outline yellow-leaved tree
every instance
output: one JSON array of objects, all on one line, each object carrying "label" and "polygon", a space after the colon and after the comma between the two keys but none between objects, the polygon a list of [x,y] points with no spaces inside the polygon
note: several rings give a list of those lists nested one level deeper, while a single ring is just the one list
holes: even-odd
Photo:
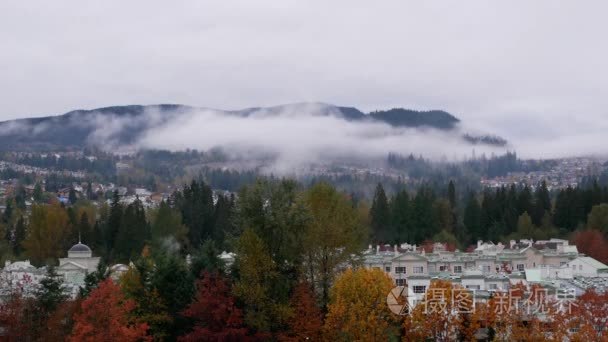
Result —
[{"label": "yellow-leaved tree", "polygon": [[66,252],[65,248],[70,229],[69,218],[65,209],[58,204],[51,205],[32,205],[30,220],[27,232],[27,236],[23,243],[25,249],[33,264],[38,265],[42,265],[48,260],[54,260],[61,257],[64,257]]},{"label": "yellow-leaved tree", "polygon": [[392,279],[383,270],[360,268],[358,269],[348,269],[338,276],[331,290],[330,302],[325,324],[325,333],[328,340],[337,341],[385,341],[392,337],[397,336],[399,332],[397,317],[392,314],[387,305],[386,297],[394,286]]}]

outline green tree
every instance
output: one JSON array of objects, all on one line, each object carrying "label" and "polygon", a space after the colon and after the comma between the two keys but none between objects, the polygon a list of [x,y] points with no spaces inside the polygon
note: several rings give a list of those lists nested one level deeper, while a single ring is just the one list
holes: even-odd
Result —
[{"label": "green tree", "polygon": [[204,272],[223,274],[225,266],[223,260],[219,256],[220,252],[217,248],[213,240],[207,239],[192,257],[191,270],[194,277],[197,278]]},{"label": "green tree", "polygon": [[481,208],[474,192],[471,192],[468,197],[467,203],[465,209],[464,216],[463,220],[466,227],[471,236],[474,240],[483,239],[484,236],[481,224]]},{"label": "green tree", "polygon": [[42,187],[40,182],[37,182],[34,189],[33,196],[33,197],[36,202],[40,202],[42,200],[43,190],[42,192]]},{"label": "green tree", "polygon": [[68,298],[67,290],[64,285],[63,277],[57,274],[55,267],[50,264],[47,268],[45,277],[40,280],[40,284],[35,294],[38,308],[41,310],[42,315],[46,318],[54,311],[55,311],[60,304]]},{"label": "green tree", "polygon": [[70,187],[68,198],[71,205],[72,203],[72,205],[76,204],[77,198],[78,200],[75,189],[72,187]]},{"label": "green tree", "polygon": [[321,294],[321,303],[324,310],[329,300],[329,290],[339,267],[351,262],[351,256],[361,251],[364,246],[368,233],[362,222],[362,216],[345,195],[339,192],[331,185],[324,183],[318,183],[305,193],[304,200],[310,211],[311,220],[309,221],[306,234],[303,240],[306,264],[306,276],[308,280]]},{"label": "green tree", "polygon": [[390,203],[391,209],[391,225],[393,229],[393,236],[395,236],[397,242],[404,242],[413,241],[411,234],[412,227],[411,206],[411,202],[408,194],[406,190],[402,190],[397,193]]},{"label": "green tree", "polygon": [[162,248],[163,242],[170,238],[177,242],[184,247],[188,245],[188,228],[182,224],[181,214],[173,209],[163,200],[153,216],[153,222],[151,226],[151,236],[153,249],[158,250]]},{"label": "green tree", "polygon": [[276,266],[262,241],[252,229],[245,229],[238,242],[237,257],[235,262],[239,277],[234,286],[234,291],[237,296],[244,304],[244,318],[246,325],[262,332],[269,332],[277,329],[286,318],[287,310],[287,305],[272,296],[279,277]]},{"label": "green tree", "polygon": [[383,187],[381,183],[378,183],[374,196],[370,212],[372,231],[372,237],[374,241],[379,242],[390,243],[395,241],[395,237],[390,233],[390,211],[388,201]]},{"label": "green tree", "polygon": [[608,233],[608,204],[604,203],[605,204],[596,205],[592,207],[591,211],[588,216],[587,223],[587,227],[590,229],[595,229],[600,231],[604,233]]},{"label": "green tree", "polygon": [[142,250],[146,242],[149,238],[149,228],[141,201],[137,198],[133,203],[128,205],[124,212],[120,228],[115,241],[115,247],[113,253],[114,259],[118,261],[126,261],[136,259],[139,254]]},{"label": "green tree", "polygon": [[65,254],[65,245],[69,235],[70,229],[68,216],[64,208],[56,204],[51,206],[35,205],[32,206],[30,219],[27,236],[22,245],[25,249],[33,264],[41,265],[48,261],[55,260]]},{"label": "green tree", "polygon": [[116,238],[120,230],[123,218],[123,206],[120,202],[118,191],[114,191],[112,197],[112,201],[109,209],[109,213],[106,224],[106,227],[104,231],[105,234],[104,239],[106,243],[106,250],[109,254],[113,250],[115,243]]},{"label": "green tree", "polygon": [[13,239],[12,240],[13,252],[15,256],[20,256],[23,251],[23,242],[26,238],[26,228],[23,216],[20,216],[15,226]]},{"label": "green tree", "polygon": [[174,322],[168,330],[169,339],[172,339],[184,332],[187,325],[187,321],[179,315],[187,306],[191,301],[195,292],[194,279],[185,261],[178,255],[167,253],[162,253],[154,257],[154,262],[156,269],[151,278],[151,286],[157,290],[161,300],[166,306],[169,316],[174,318]]}]

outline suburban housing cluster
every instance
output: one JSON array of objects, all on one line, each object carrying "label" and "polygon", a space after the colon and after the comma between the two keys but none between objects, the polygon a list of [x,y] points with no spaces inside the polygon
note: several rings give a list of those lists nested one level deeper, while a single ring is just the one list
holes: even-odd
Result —
[{"label": "suburban housing cluster", "polygon": [[537,284],[555,293],[567,292],[579,295],[589,288],[593,288],[598,292],[608,291],[608,266],[592,258],[579,253],[577,247],[562,239],[552,239],[542,241],[524,240],[512,241],[507,245],[479,241],[472,252],[448,251],[445,244],[435,242],[430,253],[418,246],[410,244],[369,246],[363,255],[363,262],[366,267],[382,269],[389,274],[397,286],[405,286],[414,297],[414,304],[423,298],[432,281],[437,279],[446,280],[475,292],[477,298],[489,298],[492,292],[501,291],[508,291],[511,286],[520,283],[527,285]]}]

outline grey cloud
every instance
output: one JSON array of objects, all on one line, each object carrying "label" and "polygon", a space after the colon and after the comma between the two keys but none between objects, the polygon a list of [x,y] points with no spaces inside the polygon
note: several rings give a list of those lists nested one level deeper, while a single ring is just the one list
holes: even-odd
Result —
[{"label": "grey cloud", "polygon": [[608,121],[608,67],[608,47],[603,43],[608,27],[604,17],[608,9],[606,1],[556,2],[551,0],[494,2],[479,0],[449,3],[438,1],[281,1],[182,1],[176,4],[158,1],[107,1],[89,4],[63,1],[5,1],[0,3],[0,75],[0,118],[5,119],[120,104],[178,103],[219,108],[239,108],[305,101],[321,101],[369,110],[399,106],[417,109],[444,109],[456,115],[468,126],[504,136],[518,147],[518,152],[531,156],[548,156],[569,153],[606,153],[599,142]]}]

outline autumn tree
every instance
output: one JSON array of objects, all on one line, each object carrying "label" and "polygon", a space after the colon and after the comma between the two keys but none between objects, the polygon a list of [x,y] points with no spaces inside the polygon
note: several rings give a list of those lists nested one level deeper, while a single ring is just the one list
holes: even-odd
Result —
[{"label": "autumn tree", "polygon": [[593,229],[588,229],[575,232],[572,237],[572,243],[577,246],[578,251],[595,259],[603,263],[608,264],[608,240],[604,234],[597,230]]},{"label": "autumn tree", "polygon": [[437,280],[432,282],[425,294],[422,301],[418,303],[412,312],[411,316],[406,317],[404,321],[405,340],[420,340],[451,341],[458,337],[462,338],[471,337],[479,326],[478,318],[472,315],[474,311],[472,293],[461,287],[453,286],[450,281]]},{"label": "autumn tree", "polygon": [[573,322],[578,331],[571,336],[572,341],[608,341],[608,329],[605,328],[608,324],[608,292],[598,293],[594,289],[590,289],[578,297],[572,309]]},{"label": "autumn tree", "polygon": [[130,314],[135,309],[136,305],[133,300],[126,299],[119,287],[110,279],[106,279],[85,299],[81,302],[81,311],[76,313],[74,328],[68,340],[73,341],[132,341],[151,340],[147,335],[148,327],[147,323],[135,323]]},{"label": "autumn tree", "polygon": [[337,278],[331,292],[331,299],[325,324],[325,331],[329,340],[340,341],[384,341],[397,334],[397,329],[393,326],[395,318],[389,310],[386,302],[388,294],[394,286],[392,279],[383,271],[378,269],[371,269],[361,268],[356,270],[348,269]]},{"label": "autumn tree", "polygon": [[321,311],[316,302],[316,299],[309,283],[302,282],[295,287],[290,301],[292,312],[287,323],[288,329],[279,335],[279,340],[286,342],[309,341],[316,341],[321,340],[322,336],[323,320],[323,316]]},{"label": "autumn tree", "polygon": [[178,339],[181,341],[236,341],[253,339],[248,329],[244,326],[242,311],[236,306],[234,297],[232,296],[229,284],[218,273],[204,273],[202,277],[197,283],[197,292],[194,301],[181,313],[195,322],[192,330]]},{"label": "autumn tree", "polygon": [[57,204],[53,205],[34,205],[32,206],[30,219],[27,236],[23,243],[25,249],[33,264],[41,265],[48,260],[54,260],[64,256],[65,252],[64,246],[66,242],[69,231],[69,219],[65,210]]}]

